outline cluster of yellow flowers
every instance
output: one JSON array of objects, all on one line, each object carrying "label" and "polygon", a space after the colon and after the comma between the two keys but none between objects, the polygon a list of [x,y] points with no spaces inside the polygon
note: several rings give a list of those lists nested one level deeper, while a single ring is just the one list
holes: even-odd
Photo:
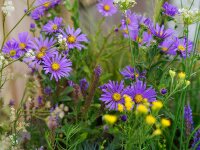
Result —
[{"label": "cluster of yellow flowers", "polygon": [[178,75],[175,71],[171,70],[169,70],[169,73],[173,81],[176,75],[177,74],[177,76],[178,80],[177,80],[179,84],[185,84],[186,87],[190,85],[190,81],[188,80],[186,80],[186,76],[185,72],[179,72]]}]

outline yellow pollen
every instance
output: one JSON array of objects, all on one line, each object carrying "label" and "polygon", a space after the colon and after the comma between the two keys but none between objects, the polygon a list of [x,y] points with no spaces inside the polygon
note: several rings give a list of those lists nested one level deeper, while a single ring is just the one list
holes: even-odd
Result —
[{"label": "yellow pollen", "polygon": [[51,2],[46,2],[42,5],[47,8],[51,5]]},{"label": "yellow pollen", "polygon": [[25,49],[26,48],[26,44],[24,43],[20,43],[19,45],[20,49]]},{"label": "yellow pollen", "polygon": [[72,44],[76,42],[76,37],[72,35],[69,35],[67,39],[68,42]]},{"label": "yellow pollen", "polygon": [[115,101],[120,101],[121,99],[121,95],[118,93],[114,93],[113,96],[112,96]]},{"label": "yellow pollen", "polygon": [[55,23],[52,27],[53,30],[57,30],[58,28],[58,27]]},{"label": "yellow pollen", "polygon": [[135,95],[134,99],[136,103],[141,103],[143,99],[143,96],[140,94],[136,94],[136,97]]},{"label": "yellow pollen", "polygon": [[131,23],[131,22],[130,18],[127,18],[126,21],[129,26]]},{"label": "yellow pollen", "polygon": [[106,11],[109,11],[110,10],[110,6],[108,5],[104,5],[103,9]]},{"label": "yellow pollen", "polygon": [[167,51],[169,49],[166,47],[162,47],[162,51]]},{"label": "yellow pollen", "polygon": [[138,72],[137,74],[136,72],[135,77],[138,78],[139,76]]},{"label": "yellow pollen", "polygon": [[178,48],[180,51],[185,51],[185,47],[183,45],[179,45]]},{"label": "yellow pollen", "polygon": [[127,29],[123,30],[124,33],[127,34],[129,33]]},{"label": "yellow pollen", "polygon": [[51,68],[52,66],[52,70],[56,71],[60,69],[60,64],[59,64],[55,62],[53,64],[52,62]]},{"label": "yellow pollen", "polygon": [[10,50],[10,52],[9,53],[11,57],[15,56],[16,54],[16,50]]},{"label": "yellow pollen", "polygon": [[47,49],[48,48],[44,46],[40,48],[40,52],[43,52],[44,53]]},{"label": "yellow pollen", "polygon": [[37,58],[38,59],[42,59],[45,55],[45,53],[43,52],[39,52],[39,54],[38,52],[36,56]]}]

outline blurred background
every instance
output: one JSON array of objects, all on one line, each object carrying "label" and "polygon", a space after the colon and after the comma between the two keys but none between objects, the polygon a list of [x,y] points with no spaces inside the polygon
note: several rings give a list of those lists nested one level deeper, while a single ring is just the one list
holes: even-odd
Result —
[{"label": "blurred background", "polygon": [[[27,78],[27,73],[31,71],[30,70],[25,64],[18,62],[11,66],[7,69],[6,73],[8,76],[10,72],[11,74],[10,79],[5,85],[0,93],[0,96],[4,98],[4,100],[8,102],[11,99],[13,99],[17,102],[19,102],[22,96],[25,86]],[[87,32],[85,33],[92,32],[95,27],[95,23],[103,17],[97,12],[96,7],[97,0],[79,0],[80,6],[80,12],[81,28]],[[24,12],[24,10],[26,7],[26,0],[13,0],[13,5],[14,3],[15,10],[11,15],[6,18],[6,32],[9,32],[19,19],[23,16]],[[133,9],[133,11],[139,13],[144,14],[149,17],[153,17],[153,12],[156,0],[137,0],[137,4]],[[11,34],[9,37],[10,40],[12,37],[17,38],[18,33],[26,31],[29,31],[30,22],[31,23],[35,22],[29,17],[25,17],[25,18],[20,24]],[[103,26],[103,30],[105,31],[109,29],[115,23],[119,23],[121,18],[121,14],[118,13],[112,17],[107,18],[106,22]],[[63,6],[60,16],[62,16],[65,20],[65,22],[71,23],[70,19],[70,15]],[[2,11],[0,11],[0,45],[2,42]],[[190,0],[183,0],[184,7],[189,7],[192,1]],[[194,26],[190,26],[190,38],[192,41],[194,29],[196,28]],[[180,7],[180,0],[174,0],[170,2],[175,4],[175,5]],[[194,0],[194,4],[193,6],[197,8],[199,7],[199,0]],[[3,4],[3,0],[0,0],[0,6],[4,5]],[[72,2],[75,0],[71,0]]]}]

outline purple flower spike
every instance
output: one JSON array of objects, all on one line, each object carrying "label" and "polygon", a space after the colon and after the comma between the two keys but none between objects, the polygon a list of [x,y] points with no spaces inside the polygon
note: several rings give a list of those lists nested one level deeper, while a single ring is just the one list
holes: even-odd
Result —
[{"label": "purple flower spike", "polygon": [[190,134],[194,128],[193,126],[193,122],[192,111],[190,105],[186,105],[188,106],[185,106],[184,111],[185,124],[186,128],[186,134],[188,138]]},{"label": "purple flower spike", "polygon": [[117,8],[114,6],[113,1],[114,0],[99,0],[99,3],[97,4],[97,8],[100,14],[101,13],[103,16],[108,17],[106,16],[111,16],[117,12]]},{"label": "purple flower spike", "polygon": [[200,129],[198,129],[198,130],[195,134],[193,141],[193,143],[192,147],[195,148],[196,146],[196,150],[200,150],[200,143],[199,145],[200,139]]},{"label": "purple flower spike", "polygon": [[44,57],[43,62],[44,66],[43,64],[43,68],[45,72],[45,74],[46,74],[50,73],[51,75],[51,81],[53,77],[54,79],[55,77],[56,82],[57,81],[63,77],[67,77],[71,74],[70,73],[72,70],[71,65],[72,67],[72,62],[68,59],[65,57],[60,56],[62,55],[57,54],[56,55],[49,57]]}]

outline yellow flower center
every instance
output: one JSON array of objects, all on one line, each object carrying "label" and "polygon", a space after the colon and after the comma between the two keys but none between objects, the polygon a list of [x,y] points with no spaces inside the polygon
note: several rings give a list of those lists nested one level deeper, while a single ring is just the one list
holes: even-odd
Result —
[{"label": "yellow flower center", "polygon": [[169,49],[166,47],[162,47],[162,51],[167,51]]},{"label": "yellow flower center", "polygon": [[136,72],[135,77],[138,78],[139,76],[138,72],[137,74]]},{"label": "yellow flower center", "polygon": [[136,39],[138,42],[138,43],[142,43],[143,39],[137,36]]},{"label": "yellow flower center", "polygon": [[58,27],[55,23],[52,27],[53,30],[57,30],[58,28]]},{"label": "yellow flower center", "polygon": [[43,52],[44,53],[47,49],[48,48],[44,46],[40,48],[40,52]]},{"label": "yellow flower center", "polygon": [[131,22],[130,18],[127,18],[126,21],[129,26],[131,23]]},{"label": "yellow flower center", "polygon": [[36,56],[37,58],[38,59],[42,59],[45,55],[45,53],[43,52],[39,52],[39,54],[38,52]]},{"label": "yellow flower center", "polygon": [[51,5],[51,2],[46,2],[42,5],[47,8]]},{"label": "yellow flower center", "polygon": [[134,99],[136,103],[141,103],[143,99],[143,96],[140,94],[136,94],[136,97],[135,95]]},{"label": "yellow flower center", "polygon": [[103,5],[105,6],[103,7],[105,11],[109,11],[110,10],[110,6],[106,4],[107,5]]},{"label": "yellow flower center", "polygon": [[178,48],[180,51],[185,51],[185,47],[183,45],[179,45]]},{"label": "yellow flower center", "polygon": [[67,39],[68,42],[72,44],[76,42],[76,37],[72,35],[69,35]]},{"label": "yellow flower center", "polygon": [[12,57],[16,55],[16,50],[13,49],[12,51],[11,49],[9,53],[10,55]]},{"label": "yellow flower center", "polygon": [[56,71],[60,69],[60,64],[59,64],[55,62],[53,64],[52,62],[51,68],[52,66],[52,70]]},{"label": "yellow flower center", "polygon": [[26,48],[26,44],[24,43],[20,43],[19,45],[20,49],[25,49]]},{"label": "yellow flower center", "polygon": [[123,30],[124,33],[127,34],[129,33],[127,29]]},{"label": "yellow flower center", "polygon": [[118,93],[114,93],[113,96],[112,96],[115,101],[120,101],[121,99],[121,95]]}]

